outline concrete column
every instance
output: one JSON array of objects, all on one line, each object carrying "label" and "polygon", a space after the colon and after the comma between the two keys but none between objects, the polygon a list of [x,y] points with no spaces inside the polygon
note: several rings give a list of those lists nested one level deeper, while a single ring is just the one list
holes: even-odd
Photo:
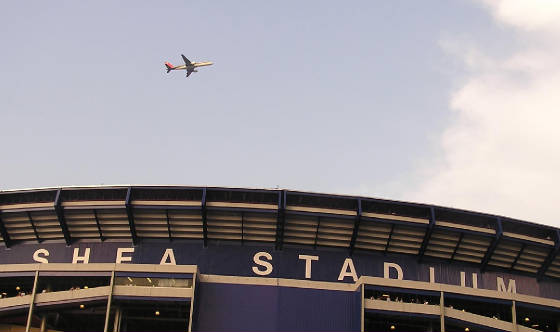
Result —
[{"label": "concrete column", "polygon": [[34,281],[30,304],[28,314],[28,315],[25,332],[29,332],[30,330],[31,324],[33,311],[35,299],[35,297],[38,281],[39,270],[37,269],[35,272],[35,276]]},{"label": "concrete column", "polygon": [[517,320],[516,313],[516,303],[514,299],[512,302],[512,316],[513,332],[517,332],[518,330]]},{"label": "concrete column", "polygon": [[198,271],[198,266],[195,271],[195,273],[193,273],[192,292],[192,297],[190,303],[189,319],[187,329],[188,332],[192,332],[192,324],[194,309],[195,304],[196,306],[195,299],[195,295],[197,279]]},{"label": "concrete column", "polygon": [[363,283],[362,282],[361,289],[361,332],[364,332],[365,328],[364,326],[365,322],[365,298],[364,300],[365,294],[365,288]]},{"label": "concrete column", "polygon": [[116,307],[115,310],[115,315],[113,328],[113,332],[119,332],[122,320],[122,310],[120,307]]},{"label": "concrete column", "polygon": [[45,313],[44,315],[42,315],[41,319],[40,332],[46,332],[46,328],[47,316]]},{"label": "concrete column", "polygon": [[434,326],[433,328],[433,322],[431,321],[429,321],[429,323],[428,327],[427,332],[433,332],[433,331]]},{"label": "concrete column", "polygon": [[442,290],[440,293],[440,330],[441,332],[445,332],[445,313],[444,298],[444,294]]},{"label": "concrete column", "polygon": [[104,328],[104,332],[108,332],[109,324],[110,313],[112,298],[114,288],[115,270],[116,266],[113,266],[113,269],[111,274],[110,285],[110,291],[108,297],[106,313],[105,320]]}]

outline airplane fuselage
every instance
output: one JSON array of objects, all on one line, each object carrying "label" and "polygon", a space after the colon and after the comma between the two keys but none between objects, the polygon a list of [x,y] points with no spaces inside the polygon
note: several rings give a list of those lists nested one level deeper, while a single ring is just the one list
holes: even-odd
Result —
[{"label": "airplane fuselage", "polygon": [[193,72],[197,72],[196,68],[199,67],[212,65],[214,63],[210,62],[192,62],[188,59],[182,54],[181,55],[181,56],[185,64],[183,65],[178,66],[174,66],[170,63],[169,62],[165,62],[165,66],[168,73],[173,70],[186,70],[187,74],[186,73],[186,77],[189,77]]},{"label": "airplane fuselage", "polygon": [[171,70],[187,70],[191,69],[192,70],[196,68],[197,67],[208,66],[214,64],[211,62],[193,62],[192,65],[181,65],[173,67]]}]

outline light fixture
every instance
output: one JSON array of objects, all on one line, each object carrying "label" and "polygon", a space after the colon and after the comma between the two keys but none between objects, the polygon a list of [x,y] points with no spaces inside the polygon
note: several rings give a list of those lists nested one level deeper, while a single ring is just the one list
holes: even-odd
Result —
[{"label": "light fixture", "polygon": [[126,278],[130,281],[128,282],[133,282],[133,281],[131,277],[128,277]]},{"label": "light fixture", "polygon": [[88,289],[89,288],[86,284],[84,287],[84,289]]},{"label": "light fixture", "polygon": [[16,286],[15,290],[16,288],[16,291],[20,291],[21,287],[20,289],[20,286]]},{"label": "light fixture", "polygon": [[539,324],[534,324],[530,326],[533,328],[538,328],[539,326]]},{"label": "light fixture", "polygon": [[524,321],[527,322],[531,321],[530,320],[529,317],[525,317]]},{"label": "light fixture", "polygon": [[467,326],[464,330],[465,332],[469,332],[470,330]]},{"label": "light fixture", "polygon": [[155,313],[156,316],[159,316],[160,315],[160,311],[158,310],[156,310]]},{"label": "light fixture", "polygon": [[147,277],[148,282],[151,283],[152,283],[152,281],[150,277]]},{"label": "light fixture", "polygon": [[79,307],[80,309],[84,309],[85,307],[85,305],[84,304],[80,304]]},{"label": "light fixture", "polygon": [[395,325],[391,325],[390,328],[390,330],[395,330],[396,329]]}]

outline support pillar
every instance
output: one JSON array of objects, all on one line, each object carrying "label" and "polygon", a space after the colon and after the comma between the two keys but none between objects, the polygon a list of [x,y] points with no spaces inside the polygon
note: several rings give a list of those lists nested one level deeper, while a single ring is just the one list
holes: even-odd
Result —
[{"label": "support pillar", "polygon": [[512,302],[512,321],[513,327],[512,331],[515,332],[519,331],[518,330],[517,320],[516,313],[516,303],[514,299]]},{"label": "support pillar", "polygon": [[114,288],[115,270],[116,266],[114,266],[111,276],[110,285],[110,291],[108,297],[106,313],[105,320],[104,328],[104,332],[108,332],[110,313],[111,308],[112,296]]},{"label": "support pillar", "polygon": [[442,290],[440,293],[440,330],[441,332],[445,332],[445,313],[444,298],[444,294]]},{"label": "support pillar", "polygon": [[365,287],[363,283],[362,282],[361,289],[361,332],[364,332],[365,330],[365,325],[364,327],[365,321]]},{"label": "support pillar", "polygon": [[46,332],[46,325],[47,319],[47,315],[45,314],[46,315],[42,315],[41,320],[40,328],[40,332]]},{"label": "support pillar", "polygon": [[187,329],[187,332],[191,332],[192,330],[193,322],[193,318],[195,302],[195,295],[197,280],[198,272],[198,267],[197,267],[194,274],[193,273],[192,290],[192,295],[190,303],[189,317]]},{"label": "support pillar", "polygon": [[25,331],[28,332],[30,331],[32,318],[33,311],[35,299],[35,297],[38,281],[39,270],[37,269],[35,272],[35,276],[34,281],[29,308],[27,322]]},{"label": "support pillar", "polygon": [[116,307],[115,310],[115,315],[113,328],[113,332],[119,332],[120,330],[122,319],[122,310],[120,307]]},{"label": "support pillar", "polygon": [[431,321],[429,321],[429,323],[428,327],[427,332],[433,332],[434,330],[433,322]]}]

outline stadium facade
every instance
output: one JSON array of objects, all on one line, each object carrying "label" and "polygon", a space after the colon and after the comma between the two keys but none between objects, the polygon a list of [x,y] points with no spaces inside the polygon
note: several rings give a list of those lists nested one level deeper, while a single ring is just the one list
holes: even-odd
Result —
[{"label": "stadium facade", "polygon": [[560,229],[504,217],[436,206],[378,199],[291,191],[228,188],[156,186],[102,186],[0,191],[0,331],[291,331],[560,331]]}]

